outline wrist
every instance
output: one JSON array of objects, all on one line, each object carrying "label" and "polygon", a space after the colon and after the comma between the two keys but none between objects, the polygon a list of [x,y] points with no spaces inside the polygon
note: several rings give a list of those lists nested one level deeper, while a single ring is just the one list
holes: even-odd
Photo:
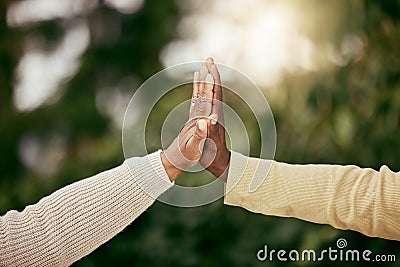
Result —
[{"label": "wrist", "polygon": [[169,161],[164,152],[163,150],[160,154],[162,164],[171,182],[173,182],[181,175],[183,171],[176,167]]},{"label": "wrist", "polygon": [[226,152],[222,153],[222,155],[211,164],[207,169],[210,172],[217,178],[222,179],[220,180],[226,181],[227,179],[228,172],[229,168],[230,158],[231,152],[227,149]]}]

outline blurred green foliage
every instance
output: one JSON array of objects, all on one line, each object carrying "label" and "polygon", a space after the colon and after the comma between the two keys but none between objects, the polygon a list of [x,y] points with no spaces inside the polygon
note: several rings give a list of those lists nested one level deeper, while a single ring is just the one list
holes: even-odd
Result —
[{"label": "blurred green foliage", "polygon": [[[62,21],[58,19],[40,22],[22,27],[10,28],[3,19],[0,24],[0,213],[14,208],[20,210],[63,186],[120,164],[123,160],[120,132],[113,127],[110,117],[100,112],[95,102],[100,80],[104,82],[101,86],[113,90],[112,85],[134,73],[138,84],[162,68],[159,58],[160,50],[177,35],[176,25],[182,15],[177,2],[148,0],[139,11],[128,16],[102,5],[85,15],[93,32],[99,26],[109,31],[116,30],[104,24],[117,23],[120,31],[119,37],[103,42],[92,42],[82,57],[79,72],[67,81],[59,99],[29,112],[19,112],[13,104],[13,95],[16,65],[23,52],[22,45],[27,35],[40,35],[50,50],[63,33]],[[361,60],[329,69],[302,75],[286,75],[282,82],[272,88],[264,88],[276,120],[278,141],[276,160],[294,163],[324,163],[353,164],[377,169],[385,164],[395,171],[400,170],[400,60],[400,1],[369,1],[355,0],[346,2],[346,19],[332,41],[336,46],[347,32],[360,34],[366,43],[365,53]],[[276,249],[323,249],[334,245],[338,237],[346,238],[351,248],[369,249],[377,253],[400,255],[398,242],[366,237],[356,232],[336,230],[329,226],[313,224],[294,219],[284,219],[253,214],[243,209],[225,206],[220,200],[212,204],[197,208],[176,208],[157,202],[115,238],[75,264],[75,266],[261,266],[279,266],[285,264],[275,261],[271,263],[257,261],[256,254],[265,244]],[[20,152],[23,140],[33,136],[41,146],[52,146],[55,137],[60,136],[67,151],[60,161],[56,172],[48,177],[22,163]],[[256,155],[258,130],[249,122],[249,133],[253,139],[252,150]],[[333,266],[338,264],[329,262],[298,263],[286,263],[290,266]],[[4,19],[10,1],[1,1],[0,11]],[[399,266],[399,258],[397,263],[381,263],[380,266]],[[358,266],[358,262],[344,262],[345,266]],[[135,83],[125,91],[132,95]],[[323,1],[313,1],[319,9]],[[181,94],[183,100],[191,95]],[[156,141],[151,148],[158,149]],[[269,95],[271,90],[278,93]]]}]

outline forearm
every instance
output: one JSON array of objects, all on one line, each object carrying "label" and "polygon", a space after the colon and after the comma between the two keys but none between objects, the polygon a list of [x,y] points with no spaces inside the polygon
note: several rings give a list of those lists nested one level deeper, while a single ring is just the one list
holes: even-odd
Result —
[{"label": "forearm", "polygon": [[[241,206],[251,211],[271,215],[287,217],[294,217],[317,223],[329,224],[340,229],[349,229],[357,231],[369,236],[376,236],[389,239],[400,240],[400,224],[397,219],[400,215],[400,174],[392,172],[385,166],[378,172],[371,169],[362,169],[356,166],[322,165],[294,165],[245,157],[235,153],[228,177],[227,192],[225,203],[231,205]],[[265,173],[265,180],[255,192],[249,193],[249,187],[258,165],[265,165],[272,162],[269,173]],[[245,166],[242,176],[237,169],[232,168],[232,164]],[[235,180],[239,180],[234,187]]]},{"label": "forearm", "polygon": [[[130,159],[119,166],[115,168],[67,186],[40,200],[37,204],[26,207],[22,212],[10,211],[0,218],[0,266],[67,266],[88,254],[120,232],[152,204],[157,196],[169,188],[172,184],[166,180],[166,174],[162,167],[159,153],[154,153],[147,157]],[[130,171],[127,164],[131,166]],[[146,193],[142,188],[151,194]]]}]

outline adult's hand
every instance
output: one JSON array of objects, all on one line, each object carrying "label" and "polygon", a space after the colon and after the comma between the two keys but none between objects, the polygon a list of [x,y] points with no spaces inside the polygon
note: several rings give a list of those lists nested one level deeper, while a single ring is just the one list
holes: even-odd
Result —
[{"label": "adult's hand", "polygon": [[207,136],[207,121],[204,119],[197,120],[192,120],[186,123],[184,127],[179,134],[170,145],[166,150],[161,152],[161,159],[165,169],[171,181],[174,181],[182,172],[195,165],[200,159],[204,144],[204,142]]},{"label": "adult's hand", "polygon": [[171,181],[174,181],[182,172],[195,165],[200,159],[202,153],[210,122],[210,113],[212,110],[213,87],[214,81],[212,75],[208,73],[207,66],[204,64],[199,72],[194,72],[193,92],[191,104],[189,112],[189,119],[181,131],[179,135],[166,150],[161,153],[161,160]]},{"label": "adult's hand", "polygon": [[209,125],[208,134],[208,138],[205,143],[200,161],[201,165],[209,171],[216,177],[226,182],[229,167],[230,153],[226,146],[224,120],[222,97],[222,90],[220,76],[219,72],[215,64],[213,58],[207,58],[205,66],[207,67],[208,75],[212,75],[214,81],[213,88],[213,92],[211,112],[213,119]]}]

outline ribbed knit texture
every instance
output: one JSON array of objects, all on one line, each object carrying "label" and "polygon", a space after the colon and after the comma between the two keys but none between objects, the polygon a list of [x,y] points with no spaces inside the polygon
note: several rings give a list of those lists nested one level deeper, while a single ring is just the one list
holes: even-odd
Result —
[{"label": "ribbed knit texture", "polygon": [[[21,212],[11,210],[0,218],[0,266],[68,266],[88,254],[120,232],[150,206],[160,194],[172,186],[161,163],[159,151],[142,158],[132,158],[115,168],[69,185],[40,200],[37,204],[28,206]],[[144,185],[146,192],[141,189]],[[141,187],[136,183],[140,181]]]},{"label": "ribbed knit texture", "polygon": [[[269,160],[265,160],[246,157],[238,153],[232,152],[230,167],[226,189],[225,204],[243,207],[253,212],[284,217],[293,217],[316,223],[329,224],[338,229],[348,229],[360,232],[368,236],[385,238],[400,241],[400,172],[394,173],[386,166],[382,166],[379,171],[367,168],[360,168],[356,166],[348,166],[313,164],[307,165],[293,165]],[[264,173],[265,178],[263,184],[252,193],[249,187],[259,165],[265,165],[265,170],[271,165],[270,171]]]}]

